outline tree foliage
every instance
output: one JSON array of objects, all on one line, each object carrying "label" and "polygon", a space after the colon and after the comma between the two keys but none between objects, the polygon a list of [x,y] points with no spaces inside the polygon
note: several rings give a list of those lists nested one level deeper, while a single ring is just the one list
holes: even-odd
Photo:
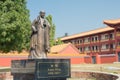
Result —
[{"label": "tree foliage", "polygon": [[51,47],[55,45],[55,28],[56,28],[55,24],[54,24],[52,19],[52,15],[48,15],[46,18],[50,24],[50,45]]},{"label": "tree foliage", "polygon": [[29,40],[30,28],[31,23],[29,19],[29,12],[27,8],[26,7],[26,0],[0,0],[0,50],[7,52],[8,51],[15,50],[22,51],[20,50],[25,49],[27,48],[29,44]]},{"label": "tree foliage", "polygon": [[61,38],[58,38],[56,42],[56,45],[64,44],[63,43],[62,41]]}]

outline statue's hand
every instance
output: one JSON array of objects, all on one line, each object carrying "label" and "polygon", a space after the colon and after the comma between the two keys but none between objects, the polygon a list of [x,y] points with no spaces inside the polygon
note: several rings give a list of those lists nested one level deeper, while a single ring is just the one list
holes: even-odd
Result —
[{"label": "statue's hand", "polygon": [[50,53],[50,48],[46,48],[46,52]]},{"label": "statue's hand", "polygon": [[47,25],[46,20],[44,20],[43,25],[45,28]]},{"label": "statue's hand", "polygon": [[46,27],[46,24],[43,24],[44,27]]},{"label": "statue's hand", "polygon": [[32,26],[32,28],[33,32],[37,32],[37,30],[35,26]]}]

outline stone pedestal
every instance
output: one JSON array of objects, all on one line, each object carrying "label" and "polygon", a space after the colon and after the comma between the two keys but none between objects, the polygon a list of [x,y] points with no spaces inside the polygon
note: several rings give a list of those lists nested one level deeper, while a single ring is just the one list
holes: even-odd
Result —
[{"label": "stone pedestal", "polygon": [[68,59],[27,59],[25,60],[14,60],[12,61],[11,70],[11,74],[13,75],[14,79],[15,80],[66,80],[67,77],[68,79],[71,75],[70,66],[70,60]]}]

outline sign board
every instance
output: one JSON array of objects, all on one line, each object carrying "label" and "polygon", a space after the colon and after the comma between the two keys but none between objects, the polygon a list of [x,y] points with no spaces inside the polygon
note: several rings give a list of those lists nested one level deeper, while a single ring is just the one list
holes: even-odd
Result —
[{"label": "sign board", "polygon": [[61,77],[66,78],[70,77],[70,72],[71,74],[70,69],[70,61],[69,60],[65,60],[61,61],[63,60],[59,61],[60,60],[56,61],[58,60],[55,61],[51,60],[53,61],[49,60],[44,60],[46,61],[40,62],[38,61],[36,64],[36,72],[37,78],[63,78]]}]

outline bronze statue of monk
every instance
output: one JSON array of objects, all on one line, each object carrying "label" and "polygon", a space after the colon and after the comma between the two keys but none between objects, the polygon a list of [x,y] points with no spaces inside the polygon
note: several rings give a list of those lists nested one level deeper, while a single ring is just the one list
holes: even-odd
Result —
[{"label": "bronze statue of monk", "polygon": [[29,59],[36,59],[47,58],[47,54],[50,50],[49,38],[50,36],[50,26],[48,22],[45,18],[45,12],[44,11],[40,11],[40,15],[37,17],[38,18],[34,20],[32,24],[32,32],[30,42],[30,50]]}]

